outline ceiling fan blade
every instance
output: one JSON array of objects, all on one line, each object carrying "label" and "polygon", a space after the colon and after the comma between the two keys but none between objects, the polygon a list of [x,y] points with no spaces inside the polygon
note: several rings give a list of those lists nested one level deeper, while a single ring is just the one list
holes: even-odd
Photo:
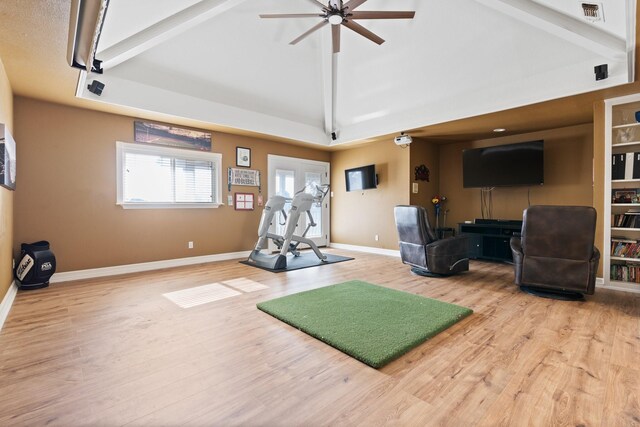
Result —
[{"label": "ceiling fan blade", "polygon": [[386,41],[369,30],[353,21],[344,20],[342,24],[353,31],[367,38],[375,43],[379,45]]},{"label": "ceiling fan blade", "polygon": [[349,8],[349,11],[352,11],[367,1],[368,0],[350,0],[342,7],[345,9]]},{"label": "ceiling fan blade", "polygon": [[290,42],[290,45],[294,45],[296,44],[311,34],[329,23],[327,20],[324,20],[317,24],[297,38]]},{"label": "ceiling fan blade", "polygon": [[340,29],[341,25],[332,25],[332,44],[333,54],[341,52],[340,51]]},{"label": "ceiling fan blade", "polygon": [[295,18],[316,17],[324,17],[324,15],[323,14],[315,13],[303,13],[299,14],[260,14],[259,17],[262,18]]},{"label": "ceiling fan blade", "polygon": [[328,9],[327,8],[327,6],[319,1],[317,0],[307,0],[317,6],[321,7],[324,10]]},{"label": "ceiling fan blade", "polygon": [[413,19],[415,15],[415,11],[355,11],[350,13],[349,19]]}]

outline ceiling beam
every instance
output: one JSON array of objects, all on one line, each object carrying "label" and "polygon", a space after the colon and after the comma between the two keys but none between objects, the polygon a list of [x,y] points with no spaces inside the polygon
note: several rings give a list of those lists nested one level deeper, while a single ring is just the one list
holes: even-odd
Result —
[{"label": "ceiling beam", "polygon": [[533,1],[527,0],[475,0],[479,3],[532,26],[610,59],[617,59],[624,58],[627,48],[625,40],[601,29],[596,26]]},{"label": "ceiling beam", "polygon": [[285,138],[293,142],[309,143],[321,146],[328,146],[330,140],[320,125],[300,122],[294,120],[232,106],[142,83],[115,76],[111,73],[105,73],[101,75],[93,74],[87,75],[87,80],[99,76],[100,81],[105,84],[105,89],[100,96],[90,93],[85,84],[81,99],[133,109],[129,115],[136,115],[135,110],[156,116],[156,120],[167,122],[178,120],[188,120],[193,128],[215,126],[219,132],[260,134],[278,138]]},{"label": "ceiling beam", "polygon": [[86,83],[87,78],[87,74],[88,74],[86,70],[80,70],[78,81],[76,87],[75,96],[77,97],[81,97],[85,90],[87,86]]},{"label": "ceiling beam", "polygon": [[627,0],[626,3],[627,39],[627,63],[628,81],[633,83],[635,75],[635,61],[636,39],[636,27],[635,23],[636,17],[636,0]]},{"label": "ceiling beam", "polygon": [[331,53],[331,73],[332,77],[331,96],[331,124],[332,132],[338,133],[337,124],[337,91],[338,83],[337,79],[338,57],[338,53]]},{"label": "ceiling beam", "polygon": [[330,136],[332,132],[336,131],[336,109],[337,87],[337,68],[338,54],[333,53],[333,43],[331,37],[331,32],[323,32],[321,53],[322,59],[323,101],[324,101],[324,127],[326,135]]},{"label": "ceiling beam", "polygon": [[97,53],[104,69],[112,68],[170,39],[179,35],[192,28],[242,3],[247,0],[203,0],[169,17],[158,22],[135,34]]}]

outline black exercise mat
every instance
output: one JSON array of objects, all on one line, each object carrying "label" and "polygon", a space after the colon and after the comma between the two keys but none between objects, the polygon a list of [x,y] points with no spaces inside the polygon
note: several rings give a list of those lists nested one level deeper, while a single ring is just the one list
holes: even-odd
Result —
[{"label": "black exercise mat", "polygon": [[321,261],[313,252],[302,254],[298,257],[291,255],[287,255],[287,268],[278,270],[270,269],[256,265],[247,261],[240,261],[240,263],[273,272],[282,272],[324,265],[346,261],[352,260],[355,258],[335,255],[330,254],[326,254],[326,261]]}]

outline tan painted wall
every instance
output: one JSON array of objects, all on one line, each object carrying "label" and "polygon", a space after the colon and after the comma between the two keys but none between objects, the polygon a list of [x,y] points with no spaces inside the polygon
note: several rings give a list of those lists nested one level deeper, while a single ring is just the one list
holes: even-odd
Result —
[{"label": "tan painted wall", "polygon": [[[14,192],[0,186],[0,302],[2,301],[13,280],[12,267],[13,215]],[[0,59],[0,122],[6,125],[9,130],[13,135],[13,93],[2,62]],[[16,138],[16,147],[17,151],[16,158],[19,163],[16,171],[19,174],[19,168],[21,163],[20,156],[21,155],[19,142]],[[19,183],[19,175],[15,181]]]},{"label": "tan painted wall", "polygon": [[[435,227],[435,213],[434,206],[431,201],[434,195],[438,194],[439,190],[439,146],[437,143],[424,139],[415,138],[413,142],[410,146],[410,176],[411,184],[418,183],[418,193],[414,195],[412,187],[410,187],[410,204],[422,206],[426,208],[429,216],[430,223]],[[423,164],[429,169],[429,181],[415,181],[415,168]],[[441,221],[442,217],[444,212],[441,212]]]},{"label": "tan painted wall", "polygon": [[[410,150],[395,146],[392,141],[383,141],[356,148],[333,152],[331,156],[331,179],[333,193],[331,219],[331,242],[388,249],[399,249],[393,214],[393,206],[400,204],[408,204],[410,183],[409,168]],[[379,179],[378,188],[361,192],[346,192],[344,170],[361,166],[375,164]],[[379,241],[375,241],[374,236],[379,234]]]},{"label": "tan painted wall", "polygon": [[[15,97],[15,135],[20,144],[18,181],[19,189],[15,195],[15,229],[14,250],[18,250],[20,242],[49,240],[57,259],[59,272],[246,250],[255,246],[257,228],[262,209],[257,207],[253,212],[239,212],[228,206],[212,209],[125,210],[116,205],[116,187],[115,144],[116,140],[133,142],[133,118],[64,106],[26,98]],[[267,153],[328,161],[331,153],[308,148],[215,132],[213,136],[213,151],[223,154],[223,172],[230,166],[235,166],[235,146],[252,148],[252,168],[260,170],[266,177]],[[258,192],[256,187],[233,187],[232,192]],[[227,198],[227,188],[223,185],[223,203]],[[194,249],[187,249],[187,241],[194,241]],[[263,190],[266,199],[266,186]]]},{"label": "tan painted wall", "polygon": [[[444,145],[440,147],[440,185],[441,193],[447,195],[451,224],[481,218],[480,189],[464,189],[462,185],[462,149],[544,139],[545,143],[544,161],[545,165],[545,182],[543,186],[530,187],[530,204],[571,205],[593,206],[593,124],[583,125],[494,139]],[[493,219],[521,219],[523,210],[528,206],[527,187],[497,188],[493,192]]]}]

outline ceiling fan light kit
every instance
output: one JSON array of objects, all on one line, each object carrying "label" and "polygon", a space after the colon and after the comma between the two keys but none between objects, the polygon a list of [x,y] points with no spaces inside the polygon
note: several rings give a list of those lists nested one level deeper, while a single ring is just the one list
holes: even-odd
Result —
[{"label": "ceiling fan light kit", "polygon": [[368,0],[350,0],[344,4],[342,0],[330,0],[326,6],[316,0],[308,0],[316,5],[321,7],[321,13],[274,14],[264,14],[258,15],[262,18],[298,18],[318,17],[323,20],[289,43],[294,45],[328,24],[332,24],[332,45],[333,53],[338,53],[340,50],[340,25],[344,26],[379,45],[386,41],[354,21],[357,19],[413,19],[415,15],[415,11],[356,11],[354,10]]},{"label": "ceiling fan light kit", "polygon": [[333,25],[337,25],[342,24],[342,23],[344,19],[342,15],[338,13],[333,13],[335,14],[330,14],[327,19],[328,19],[329,23]]}]

